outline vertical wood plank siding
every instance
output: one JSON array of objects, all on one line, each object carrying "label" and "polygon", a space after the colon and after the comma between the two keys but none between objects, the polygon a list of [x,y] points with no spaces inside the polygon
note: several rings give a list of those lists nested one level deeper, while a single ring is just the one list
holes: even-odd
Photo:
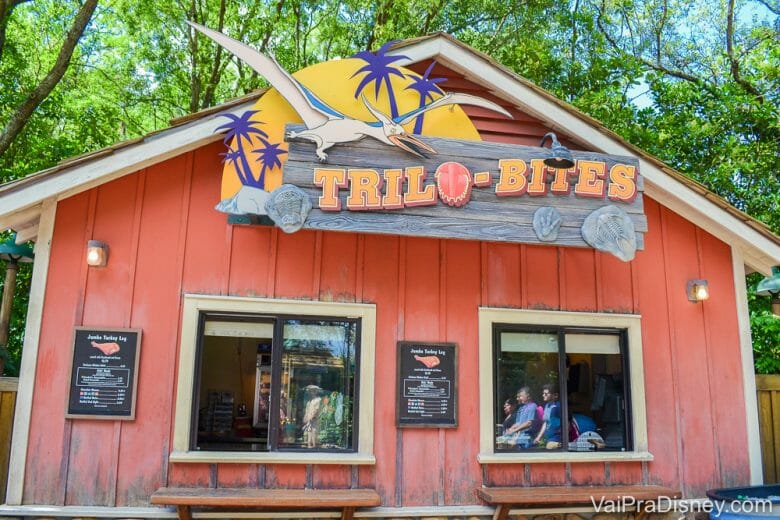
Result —
[{"label": "vertical wood plank siding", "polygon": [[[746,441],[738,336],[729,247],[648,198],[644,201],[649,223],[645,249],[629,265],[592,250],[538,246],[306,231],[288,235],[273,228],[229,226],[224,215],[212,209],[219,199],[222,144],[213,144],[59,202],[43,319],[24,490],[24,504],[147,505],[148,495],[161,485],[316,487],[376,486],[386,506],[477,504],[474,488],[481,485],[629,484],[643,482],[682,487],[688,496],[702,496],[707,488],[748,483],[748,473]],[[375,377],[375,467],[235,464],[169,464],[182,300],[183,292],[372,303],[377,307],[376,370]],[[479,306],[637,313],[642,316],[649,446],[656,460],[648,463],[478,465],[477,310]],[[76,325],[141,327],[144,332],[136,415],[134,422],[63,420],[72,327]],[[397,340],[454,341],[459,344],[459,428],[444,431],[395,428],[395,345]],[[471,115],[485,139],[536,145],[547,128],[520,112],[511,124],[476,108]],[[87,239],[106,240],[112,249],[108,269],[86,269],[83,259]],[[685,282],[693,277],[709,279],[712,298],[701,305],[685,299]],[[448,75],[447,89],[487,95],[472,84],[442,69],[433,76]]]},{"label": "vertical wood plank siding", "polygon": [[6,494],[6,486],[8,482],[8,474],[10,453],[14,415],[15,410],[18,386],[18,378],[4,377],[0,377],[0,501],[5,504]]},{"label": "vertical wood plank siding", "polygon": [[780,375],[756,375],[756,382],[758,403],[764,483],[780,483]]}]

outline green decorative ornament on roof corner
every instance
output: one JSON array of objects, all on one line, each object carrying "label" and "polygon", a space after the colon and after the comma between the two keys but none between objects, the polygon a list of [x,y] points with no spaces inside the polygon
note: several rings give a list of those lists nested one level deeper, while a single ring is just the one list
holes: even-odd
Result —
[{"label": "green decorative ornament on roof corner", "polygon": [[772,276],[764,278],[757,286],[755,293],[759,296],[770,296],[772,312],[775,316],[780,317],[780,266],[772,266]]},{"label": "green decorative ornament on roof corner", "polygon": [[780,266],[772,266],[772,276],[764,278],[758,285],[756,289],[756,294],[760,296],[772,296],[776,297],[780,292]]},{"label": "green decorative ornament on roof corner", "polygon": [[0,259],[16,263],[21,262],[32,262],[34,258],[33,248],[26,244],[16,244],[16,233],[13,233],[10,238],[0,244]]}]

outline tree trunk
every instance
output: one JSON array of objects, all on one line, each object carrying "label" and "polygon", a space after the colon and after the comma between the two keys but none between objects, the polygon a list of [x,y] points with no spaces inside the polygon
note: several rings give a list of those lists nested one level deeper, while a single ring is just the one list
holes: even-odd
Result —
[{"label": "tree trunk", "polygon": [[[4,289],[2,299],[0,306],[0,349],[7,349],[3,354],[7,354],[8,341],[11,313],[16,285],[16,277],[18,268],[18,264],[14,261],[9,261],[7,266]],[[5,368],[5,357],[0,357],[0,376],[2,376]]]},{"label": "tree trunk", "polygon": [[95,10],[98,0],[86,0],[78,12],[71,27],[66,36],[54,65],[50,71],[11,116],[9,121],[0,136],[0,157],[8,149],[13,141],[22,130],[33,113],[43,100],[47,97],[60,81],[67,70],[75,48]]},{"label": "tree trunk", "polygon": [[[201,110],[209,107],[213,104],[214,96],[221,74],[222,69],[221,64],[223,46],[216,45],[216,49],[209,78],[203,98],[200,104]],[[217,31],[222,32],[224,28],[224,24],[226,5],[226,0],[221,0],[220,5]]]}]

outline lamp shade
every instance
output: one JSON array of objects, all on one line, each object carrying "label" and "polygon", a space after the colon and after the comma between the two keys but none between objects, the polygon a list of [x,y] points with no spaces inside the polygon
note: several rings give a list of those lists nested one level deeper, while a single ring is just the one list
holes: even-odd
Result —
[{"label": "lamp shade", "polygon": [[774,266],[772,269],[772,276],[763,279],[758,285],[756,289],[756,294],[760,296],[773,296],[777,297],[780,293],[780,266]]},{"label": "lamp shade", "polygon": [[32,262],[34,258],[33,250],[29,245],[25,244],[20,245],[16,243],[16,233],[13,233],[10,238],[0,244],[0,259],[8,261],[19,262]]},{"label": "lamp shade", "polygon": [[558,169],[568,169],[574,166],[575,164],[573,157],[570,151],[557,140],[557,136],[554,133],[550,132],[543,137],[540,144],[542,147],[547,139],[551,139],[550,157],[543,160],[544,164],[550,167]]}]

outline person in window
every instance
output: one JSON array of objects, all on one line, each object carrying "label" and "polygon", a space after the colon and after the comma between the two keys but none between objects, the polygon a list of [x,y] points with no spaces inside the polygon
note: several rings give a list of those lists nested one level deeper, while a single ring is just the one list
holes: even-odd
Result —
[{"label": "person in window", "polygon": [[505,418],[501,424],[497,424],[497,431],[496,444],[501,448],[514,447],[517,436],[505,433],[515,424],[516,417],[517,405],[514,398],[507,398],[503,404],[503,411],[505,415]]},{"label": "person in window", "polygon": [[537,406],[531,395],[529,387],[525,386],[518,390],[517,397],[518,407],[515,416],[515,423],[505,432],[505,437],[514,440],[514,445],[519,448],[526,449],[533,446],[533,440],[538,431],[540,421],[538,420]]},{"label": "person in window", "polygon": [[313,448],[317,447],[319,427],[319,418],[322,399],[320,396],[320,387],[316,385],[308,385],[305,389],[307,402],[306,402],[303,420],[303,428],[304,440],[307,448]]},{"label": "person in window", "polygon": [[505,414],[505,418],[502,425],[502,432],[505,432],[514,425],[516,417],[517,403],[513,399],[509,398],[510,399],[506,399],[503,405],[503,410]]},{"label": "person in window", "polygon": [[544,404],[542,425],[534,441],[534,445],[542,445],[547,447],[547,449],[556,449],[560,447],[561,439],[561,418],[559,397],[554,384],[544,384],[542,394]]}]

